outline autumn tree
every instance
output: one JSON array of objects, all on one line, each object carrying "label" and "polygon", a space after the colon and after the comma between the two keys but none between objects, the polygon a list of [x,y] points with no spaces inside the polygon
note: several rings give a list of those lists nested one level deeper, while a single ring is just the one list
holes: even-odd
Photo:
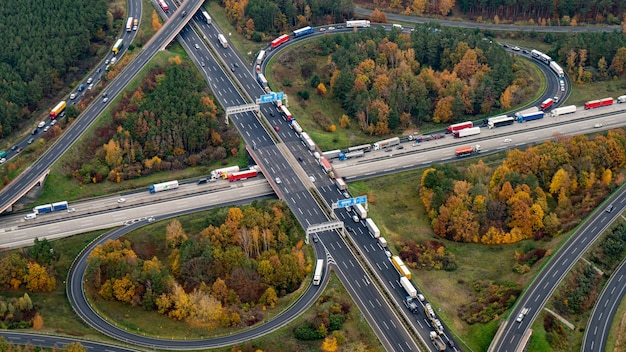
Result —
[{"label": "autumn tree", "polygon": [[180,246],[183,242],[187,240],[187,236],[179,220],[174,219],[167,225],[166,230],[166,241],[167,245],[171,248],[175,248]]},{"label": "autumn tree", "polygon": [[413,0],[411,7],[412,11],[419,15],[423,15],[426,8],[427,0]]},{"label": "autumn tree", "polygon": [[387,18],[385,13],[376,8],[371,14],[370,16],[370,20],[373,22],[378,23],[387,23]]},{"label": "autumn tree", "polygon": [[316,88],[317,92],[318,95],[323,96],[326,94],[327,90],[324,84],[323,83],[319,83]]},{"label": "autumn tree", "polygon": [[24,281],[26,282],[26,288],[34,292],[49,292],[53,290],[56,286],[56,280],[53,275],[49,272],[50,270],[45,267],[33,262],[34,263],[28,263],[28,269],[27,273],[24,277]]},{"label": "autumn tree", "polygon": [[350,118],[345,114],[343,114],[340,119],[339,124],[340,122],[340,127],[344,129],[348,128],[350,125]]},{"label": "autumn tree", "polygon": [[442,98],[437,102],[433,116],[433,121],[437,123],[446,123],[450,121],[453,115],[452,110],[452,101],[455,99],[449,95],[448,97]]},{"label": "autumn tree", "polygon": [[38,313],[36,313],[32,323],[33,325],[33,329],[38,330],[39,330],[43,329],[44,325],[44,322],[42,316]]},{"label": "autumn tree", "polygon": [[626,71],[626,47],[620,47],[617,51],[611,63],[610,68],[613,73],[618,76],[622,76]]},{"label": "autumn tree", "polygon": [[152,15],[152,23],[151,21],[153,31],[158,31],[162,26],[161,21],[160,23],[160,18],[157,13],[156,10],[153,10]]}]

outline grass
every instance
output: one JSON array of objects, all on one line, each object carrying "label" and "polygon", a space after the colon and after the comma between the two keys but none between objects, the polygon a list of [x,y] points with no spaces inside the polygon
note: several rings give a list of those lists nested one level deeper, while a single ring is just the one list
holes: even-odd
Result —
[{"label": "grass", "polygon": [[616,98],[618,96],[623,95],[626,91],[626,79],[620,79],[618,80],[597,82],[584,84],[585,85],[578,85],[574,84],[573,89],[571,94],[565,103],[568,105],[574,104],[581,107],[586,102],[590,100],[601,99],[601,98],[610,97]]},{"label": "grass", "polygon": [[[512,282],[521,287],[525,287],[547,259],[542,259],[533,266],[530,272],[524,275],[518,275],[512,271],[515,262],[515,252],[521,250],[525,245],[526,241],[510,245],[494,246],[466,243],[457,243],[440,238],[434,234],[421,202],[418,197],[417,190],[423,169],[384,177],[351,183],[350,190],[352,194],[368,196],[369,214],[376,222],[382,233],[388,240],[393,252],[397,253],[399,249],[397,242],[404,240],[412,240],[419,242],[435,239],[445,244],[446,248],[454,255],[459,268],[453,272],[419,270],[414,277],[415,284],[422,290],[437,312],[446,322],[456,336],[460,336],[471,349],[477,351],[485,350],[498,327],[497,320],[486,324],[469,325],[458,317],[457,311],[460,306],[471,302],[474,296],[471,284],[478,280],[492,280],[496,282]],[[563,235],[549,242],[542,242],[541,246],[554,251],[567,236]],[[497,157],[502,158],[503,154],[489,155],[489,163],[495,162]]]}]

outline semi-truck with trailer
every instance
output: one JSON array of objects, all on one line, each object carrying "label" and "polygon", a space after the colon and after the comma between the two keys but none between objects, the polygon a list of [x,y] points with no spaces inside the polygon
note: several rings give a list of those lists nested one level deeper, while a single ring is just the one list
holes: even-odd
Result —
[{"label": "semi-truck with trailer", "polygon": [[408,278],[407,278],[403,276],[400,279],[400,283],[401,285],[405,290],[407,294],[410,298],[417,298],[417,294],[418,294],[416,289]]},{"label": "semi-truck with trailer", "polygon": [[212,19],[208,13],[209,12],[207,12],[203,10],[202,9],[202,14],[207,24],[212,24]]},{"label": "semi-truck with trailer", "polygon": [[324,152],[323,151],[322,156],[328,159],[338,158],[340,153],[342,153],[341,150],[337,149],[338,150],[333,150]]},{"label": "semi-truck with trailer", "polygon": [[515,113],[515,116],[518,117],[521,115],[528,114],[536,112],[540,111],[539,110],[539,108],[535,106],[532,107]]},{"label": "semi-truck with trailer", "polygon": [[571,105],[567,106],[556,108],[551,111],[551,116],[554,117],[577,112],[576,111],[576,106],[574,105]]},{"label": "semi-truck with trailer", "polygon": [[225,179],[229,176],[227,175],[229,174],[240,171],[240,170],[239,166],[228,166],[230,167],[226,167],[217,169],[211,171],[211,181],[215,181],[219,179]]},{"label": "semi-truck with trailer", "polygon": [[351,20],[346,22],[346,28],[366,28],[370,27],[370,21],[368,20]]},{"label": "semi-truck with trailer", "polygon": [[460,147],[456,149],[455,154],[457,157],[461,157],[468,156],[472,154],[479,153],[481,148],[480,149],[480,145],[476,145],[474,146],[468,146]]},{"label": "semi-truck with trailer", "polygon": [[301,138],[304,142],[307,147],[310,151],[314,151],[316,150],[316,146],[314,142],[308,134],[309,133],[303,132],[302,132],[300,136]]},{"label": "semi-truck with trailer", "polygon": [[451,125],[446,128],[447,133],[453,133],[460,130],[470,128],[474,127],[473,126],[473,122],[469,121],[464,122]]},{"label": "semi-truck with trailer", "polygon": [[403,262],[399,256],[392,256],[391,260],[393,265],[397,270],[399,272],[400,276],[403,276],[410,280],[412,276],[411,272],[410,271]]},{"label": "semi-truck with trailer", "polygon": [[599,99],[601,100],[595,100],[589,101],[584,104],[584,109],[590,109],[612,105],[614,101],[612,97],[608,97],[610,98]]},{"label": "semi-truck with trailer", "polygon": [[494,117],[488,119],[488,128],[491,129],[504,126],[513,124],[515,122],[515,118],[508,116],[504,115],[502,116]]},{"label": "semi-truck with trailer", "polygon": [[[48,213],[58,211],[67,210],[68,208],[68,202],[66,201],[60,201],[62,202],[57,202],[50,204],[45,204],[33,207],[33,214],[35,214],[35,216],[39,214]],[[31,217],[34,218],[36,217]]]},{"label": "semi-truck with trailer", "polygon": [[52,205],[53,212],[54,211],[68,210],[68,202],[66,201],[61,201],[63,202],[58,202],[50,204]]},{"label": "semi-truck with trailer", "polygon": [[545,100],[541,103],[540,109],[544,111],[547,109],[548,109],[553,105],[554,101],[552,98],[549,98]]},{"label": "semi-truck with trailer", "polygon": [[400,144],[400,140],[399,137],[394,137],[388,139],[376,142],[373,144],[374,148],[374,150],[379,150],[381,149],[391,147]]},{"label": "semi-truck with trailer", "polygon": [[618,102],[616,103],[625,103],[626,101],[626,95],[622,95],[622,96],[617,97],[616,101]]},{"label": "semi-truck with trailer", "polygon": [[367,217],[367,212],[364,207],[360,204],[356,204],[354,207],[355,210],[358,216],[362,219],[366,219]]},{"label": "semi-truck with trailer", "polygon": [[127,32],[131,32],[132,31],[133,21],[133,17],[129,17],[127,20],[126,29]]},{"label": "semi-truck with trailer", "polygon": [[431,331],[430,334],[430,338],[433,344],[437,349],[439,351],[444,351],[447,349],[446,345],[440,336],[435,331]]},{"label": "semi-truck with trailer", "polygon": [[54,119],[60,115],[66,107],[66,102],[64,101],[60,101],[50,112],[50,119]]},{"label": "semi-truck with trailer", "polygon": [[338,189],[342,191],[347,190],[348,187],[347,186],[346,182],[341,177],[337,177],[336,179],[335,177],[335,182],[337,186]]},{"label": "semi-truck with trailer", "polygon": [[522,114],[518,116],[518,122],[521,123],[534,120],[541,119],[544,117],[544,113],[543,111],[539,111],[537,112],[525,114]]},{"label": "semi-truck with trailer", "polygon": [[151,185],[149,188],[149,192],[151,193],[155,193],[168,190],[175,189],[179,187],[179,184],[177,180],[172,180],[174,181],[170,181]]},{"label": "semi-truck with trailer", "polygon": [[340,153],[339,155],[339,159],[340,161],[344,161],[348,159],[359,158],[364,156],[364,150],[359,150],[355,151],[346,153]]},{"label": "semi-truck with trailer", "polygon": [[332,165],[325,157],[321,157],[319,160],[319,162],[325,172],[328,173],[332,171],[333,169]]},{"label": "semi-truck with trailer", "polygon": [[564,72],[562,68],[554,61],[551,61],[550,64],[551,69],[560,77],[564,77]]},{"label": "semi-truck with trailer", "polygon": [[251,177],[254,177],[258,175],[258,172],[255,170],[245,170],[243,171],[235,172],[228,175],[228,178],[229,182],[233,182],[239,180],[245,180]]},{"label": "semi-truck with trailer", "polygon": [[270,44],[272,48],[275,48],[288,41],[289,39],[290,41],[290,36],[286,34],[284,34],[275,39],[273,40],[272,40]]},{"label": "semi-truck with trailer", "polygon": [[371,218],[367,218],[365,219],[367,228],[369,229],[374,238],[379,238],[380,236],[380,231],[374,222]]},{"label": "semi-truck with trailer", "polygon": [[219,42],[223,48],[228,48],[228,42],[225,37],[221,32],[219,35],[218,33],[218,38]]},{"label": "semi-truck with trailer", "polygon": [[298,134],[300,135],[303,131],[303,130],[297,121],[293,120],[291,122],[291,126],[294,131]]},{"label": "semi-truck with trailer", "polygon": [[324,264],[324,260],[322,259],[318,259],[317,262],[315,271],[313,279],[313,285],[320,285],[322,277],[323,270]]},{"label": "semi-truck with trailer", "polygon": [[480,127],[470,127],[472,128],[467,128],[455,131],[454,132],[454,137],[456,138],[460,138],[467,137],[480,134]]}]

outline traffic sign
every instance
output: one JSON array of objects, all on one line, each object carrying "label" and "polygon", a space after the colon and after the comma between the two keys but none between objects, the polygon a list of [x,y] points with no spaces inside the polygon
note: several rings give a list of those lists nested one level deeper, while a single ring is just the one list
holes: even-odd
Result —
[{"label": "traffic sign", "polygon": [[275,92],[276,98],[275,100],[283,100],[284,98],[284,92]]},{"label": "traffic sign", "polygon": [[276,94],[274,93],[269,93],[271,94],[267,94],[260,96],[260,102],[263,103],[267,103],[272,102],[276,100]]},{"label": "traffic sign", "polygon": [[354,198],[355,200],[355,204],[366,204],[367,202],[367,196],[361,196]]},{"label": "traffic sign", "polygon": [[355,198],[348,198],[350,199],[346,199],[340,200],[338,201],[337,206],[340,208],[348,207],[349,206],[353,206],[355,203]]}]

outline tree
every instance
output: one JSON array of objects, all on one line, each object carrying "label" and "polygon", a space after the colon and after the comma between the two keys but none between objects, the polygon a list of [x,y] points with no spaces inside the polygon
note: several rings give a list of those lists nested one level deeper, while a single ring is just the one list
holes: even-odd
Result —
[{"label": "tree", "polygon": [[618,76],[622,76],[626,71],[626,47],[620,47],[613,58],[610,68],[614,74]]},{"label": "tree", "polygon": [[56,281],[53,275],[50,275],[47,268],[36,263],[28,263],[28,269],[27,273],[24,277],[24,281],[26,282],[26,287],[31,291],[49,292],[53,290],[56,286]]},{"label": "tree", "polygon": [[370,20],[373,22],[380,23],[387,23],[387,18],[385,13],[376,8],[371,14],[370,16]]},{"label": "tree", "polygon": [[440,100],[437,102],[433,116],[433,121],[437,123],[446,123],[451,121],[453,113],[452,112],[452,102],[454,98],[450,96],[439,99]]},{"label": "tree", "polygon": [[225,282],[225,281],[218,277],[215,281],[212,286],[212,292],[214,297],[220,301],[225,304],[228,296],[228,288]]},{"label": "tree", "polygon": [[455,6],[455,0],[440,0],[439,3],[439,11],[441,15],[446,16],[450,13],[451,9]]},{"label": "tree", "polygon": [[44,322],[42,316],[38,313],[36,313],[34,318],[33,319],[33,329],[38,330],[39,330],[43,329],[44,325]]},{"label": "tree", "polygon": [[350,118],[345,114],[343,114],[340,119],[339,124],[340,122],[340,127],[344,129],[348,128],[350,125]]},{"label": "tree", "polygon": [[87,348],[86,348],[79,342],[72,342],[68,344],[61,350],[64,352],[87,352]]},{"label": "tree", "polygon": [[114,296],[117,300],[122,302],[131,303],[134,295],[135,295],[135,286],[131,280],[129,275],[127,273],[122,279],[118,279],[113,281],[113,292]]},{"label": "tree", "polygon": [[153,10],[152,15],[152,23],[151,21],[153,31],[158,31],[162,26],[160,19],[156,11],[157,10]]},{"label": "tree", "polygon": [[413,0],[412,6],[411,7],[412,11],[416,13],[418,15],[423,15],[424,12],[426,7],[427,0]]},{"label": "tree", "polygon": [[337,351],[339,347],[338,348],[337,339],[333,336],[327,336],[321,346],[322,351],[329,352],[333,352]]},{"label": "tree", "polygon": [[166,230],[166,244],[171,248],[176,248],[180,246],[183,242],[187,240],[187,236],[179,220],[174,219],[167,225]]},{"label": "tree", "polygon": [[327,90],[324,84],[323,83],[319,83],[317,87],[317,94],[321,96],[324,96],[326,94]]},{"label": "tree", "polygon": [[276,292],[273,287],[269,286],[267,289],[261,298],[260,297],[260,302],[262,303],[270,306],[270,308],[274,308],[278,300],[278,296]]}]

